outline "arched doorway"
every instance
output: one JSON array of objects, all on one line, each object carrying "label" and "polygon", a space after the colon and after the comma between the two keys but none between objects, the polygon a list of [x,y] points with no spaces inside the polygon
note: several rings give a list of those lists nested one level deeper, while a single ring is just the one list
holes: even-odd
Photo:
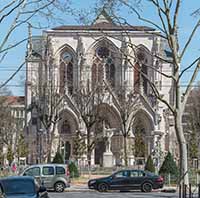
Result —
[{"label": "arched doorway", "polygon": [[[95,124],[95,134],[101,136],[102,138],[97,141],[95,145],[94,153],[94,157],[95,163],[96,164],[100,166],[103,166],[104,162],[103,161],[104,153],[107,152],[106,147],[107,143],[108,145],[108,140],[106,136],[108,132],[109,130],[109,132],[113,130],[113,135],[116,135],[114,134],[116,130],[120,131],[120,118],[118,115],[117,111],[111,106],[107,104],[104,103],[98,106],[99,110],[100,118],[101,118],[99,122]],[[112,152],[112,143],[109,143],[111,148],[111,151],[108,152]]]},{"label": "arched doorway", "polygon": [[138,110],[138,112],[136,113],[132,128],[132,130],[134,137],[133,153],[135,157],[135,164],[139,166],[142,165],[144,165],[145,161],[151,153],[151,152],[153,148],[153,133],[152,133],[154,129],[153,120],[148,113],[144,110]]},{"label": "arched doorway", "polygon": [[71,154],[71,145],[69,141],[62,141],[61,146],[61,153],[63,157],[64,161],[64,163],[67,163],[69,161]]},{"label": "arched doorway", "polygon": [[72,157],[73,153],[73,139],[75,135],[75,133],[78,129],[78,124],[75,114],[71,111],[67,109],[64,109],[60,114],[61,119],[60,120],[58,124],[58,130],[60,137],[60,143],[61,151],[64,161],[66,162]]}]

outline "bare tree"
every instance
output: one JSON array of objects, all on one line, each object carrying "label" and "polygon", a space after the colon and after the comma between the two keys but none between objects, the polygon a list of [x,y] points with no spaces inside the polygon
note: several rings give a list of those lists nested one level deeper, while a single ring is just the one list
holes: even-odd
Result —
[{"label": "bare tree", "polygon": [[[110,13],[111,13],[114,20],[123,27],[123,25],[131,26],[127,21],[127,20],[121,17],[117,17],[112,10],[112,5],[121,5],[132,13],[137,16],[139,20],[159,30],[161,32],[145,32],[150,35],[154,35],[166,41],[169,47],[172,59],[172,60],[167,59],[160,54],[152,54],[153,57],[162,62],[172,64],[174,68],[172,74],[168,74],[159,70],[155,70],[155,72],[159,72],[163,77],[173,80],[174,104],[171,104],[160,95],[159,91],[154,83],[149,79],[147,75],[140,70],[141,75],[147,79],[148,83],[151,88],[153,93],[156,98],[167,106],[171,112],[174,118],[174,125],[177,138],[179,146],[180,156],[180,180],[187,184],[189,183],[188,174],[187,147],[182,125],[182,118],[184,107],[193,84],[199,70],[200,64],[199,57],[197,58],[188,65],[184,65],[183,60],[186,53],[189,49],[191,42],[194,37],[197,30],[199,28],[200,20],[197,20],[196,24],[192,30],[190,35],[185,41],[185,43],[182,48],[180,47],[179,30],[179,20],[180,12],[182,8],[182,1],[180,0],[171,1],[165,0],[134,1],[132,2],[121,0],[116,0],[110,1],[104,0],[106,1],[102,1],[107,8],[111,5]],[[142,16],[142,12],[136,8],[134,3],[146,3],[150,3],[152,9],[155,9],[160,23],[157,23],[150,19]],[[183,94],[181,94],[181,90],[180,81],[184,74],[193,67],[195,67],[193,71],[194,71]],[[134,69],[137,70],[137,68],[133,65]],[[134,45],[130,43],[130,47]],[[150,67],[149,65],[146,66]]]},{"label": "bare tree", "polygon": [[199,140],[200,136],[199,132],[200,128],[200,100],[199,102],[200,95],[200,91],[199,87],[192,89],[189,96],[184,110],[183,121],[184,126],[184,131],[188,145],[188,155],[190,159],[191,162],[193,158],[198,158],[199,154],[198,150],[199,146]]},{"label": "bare tree", "polygon": [[17,129],[16,125],[17,125],[15,117],[14,118],[12,110],[10,106],[11,105],[8,99],[10,92],[5,86],[0,92],[0,142],[1,156],[1,160],[5,159],[8,156],[2,156],[4,155],[3,150],[3,148],[10,148],[10,152],[12,153],[12,159],[14,156],[14,152],[12,149],[12,145],[15,144],[16,139],[15,141],[13,138],[17,131]]},{"label": "bare tree", "polygon": [[[43,50],[43,55],[38,54],[34,54],[32,50],[30,49],[31,56],[37,56],[41,64],[38,70],[39,77],[39,82],[33,82],[34,92],[35,97],[32,103],[28,109],[32,111],[32,113],[35,111],[35,117],[32,115],[33,119],[35,119],[36,129],[37,127],[37,133],[43,133],[40,135],[44,136],[43,140],[40,144],[44,144],[43,151],[39,151],[41,160],[42,161],[44,160],[49,162],[51,161],[52,143],[55,135],[55,131],[57,124],[60,119],[58,114],[60,109],[61,110],[63,106],[63,95],[59,95],[59,88],[56,83],[55,77],[55,73],[53,69],[54,67],[54,58],[51,45],[51,41],[48,37],[43,39],[44,44],[45,46]],[[39,138],[37,143],[39,144]],[[39,148],[42,145],[38,145]],[[45,139],[46,141],[46,146],[45,143]]]},{"label": "bare tree", "polygon": [[[0,63],[3,64],[7,57],[7,55],[11,53],[12,49],[17,47],[27,41],[28,35],[24,38],[20,39],[15,37],[15,34],[20,31],[20,28],[25,29],[27,24],[31,24],[31,26],[37,29],[41,29],[49,26],[51,22],[62,22],[59,14],[70,13],[71,9],[70,9],[68,0],[64,1],[60,0],[9,0],[7,1],[2,1],[0,9],[0,27],[1,31],[0,46]],[[25,62],[21,63],[14,73],[9,77],[9,79],[4,82],[0,87],[4,86],[21,70],[25,63]]]},{"label": "bare tree", "polygon": [[[95,89],[90,89],[89,84],[85,87],[81,87],[79,90],[75,91],[74,98],[76,102],[77,111],[79,112],[80,119],[82,120],[84,124],[86,129],[85,133],[86,139],[86,145],[87,149],[86,150],[89,169],[91,165],[91,157],[93,149],[94,149],[97,142],[103,139],[103,131],[101,123],[102,123],[103,119],[100,112],[100,105],[102,104],[104,96],[103,97],[102,91],[103,89],[101,85],[96,85]],[[101,125],[100,129],[98,126]]]},{"label": "bare tree", "polygon": [[118,89],[118,93],[117,94],[113,91],[109,85],[109,83],[106,83],[108,89],[113,98],[113,100],[118,110],[120,115],[121,125],[122,126],[121,131],[123,138],[123,150],[124,154],[123,159],[124,157],[125,166],[128,166],[128,144],[127,142],[130,135],[134,119],[135,119],[135,114],[138,109],[136,104],[137,104],[139,98],[132,92],[131,91],[128,95],[128,98],[127,95],[126,84]]}]

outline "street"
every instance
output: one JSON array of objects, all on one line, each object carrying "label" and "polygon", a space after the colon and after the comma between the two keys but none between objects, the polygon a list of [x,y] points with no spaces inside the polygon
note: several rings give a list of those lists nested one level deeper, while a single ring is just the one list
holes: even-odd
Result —
[{"label": "street", "polygon": [[56,193],[50,192],[49,194],[49,198],[68,198],[66,197],[73,198],[114,198],[112,197],[119,198],[178,198],[178,194],[176,193],[162,193],[158,192],[146,193],[142,193],[138,191],[132,192],[115,192],[101,193],[97,192],[93,191],[95,192],[72,192]]}]

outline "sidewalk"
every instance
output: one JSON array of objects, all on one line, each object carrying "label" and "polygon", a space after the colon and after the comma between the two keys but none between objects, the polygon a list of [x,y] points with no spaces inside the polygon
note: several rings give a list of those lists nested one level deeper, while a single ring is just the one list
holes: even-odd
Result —
[{"label": "sidewalk", "polygon": [[74,184],[72,185],[68,188],[65,189],[65,192],[90,192],[95,191],[90,189],[89,189],[87,185],[82,185],[84,184],[80,185],[76,185]]},{"label": "sidewalk", "polygon": [[[76,183],[72,183],[70,187],[65,189],[65,192],[94,192],[94,190],[88,188],[87,183],[80,183],[82,184],[78,183],[78,184]],[[172,193],[176,193],[178,191],[176,187],[170,187],[166,186],[161,189],[152,190],[154,191],[152,192],[157,192]]]}]

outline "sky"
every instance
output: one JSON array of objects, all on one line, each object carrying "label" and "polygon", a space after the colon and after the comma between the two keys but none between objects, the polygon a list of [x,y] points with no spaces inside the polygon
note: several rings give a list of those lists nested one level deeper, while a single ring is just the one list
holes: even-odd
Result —
[{"label": "sky", "polygon": [[[182,0],[182,5],[179,19],[179,23],[180,43],[182,47],[191,31],[198,19],[191,15],[191,13],[198,8],[200,8],[200,0]],[[15,71],[19,66],[25,59],[27,42],[24,42],[19,46],[13,49],[8,53],[3,62],[0,63],[0,83],[5,82]],[[183,60],[182,68],[186,67],[190,62],[200,55],[200,31],[198,30],[190,46],[190,47]],[[24,85],[23,85],[25,77],[25,65],[19,73],[9,82],[7,86],[11,90],[13,95],[24,95]],[[95,0],[87,0],[87,4],[85,0],[72,0],[71,7],[75,10],[81,10],[84,15],[93,8],[95,4]],[[147,24],[145,24],[138,20],[136,15],[127,11],[125,8],[121,7],[116,13],[126,19],[130,24],[135,25],[145,25],[150,26]],[[148,3],[144,3],[139,9],[144,17],[148,18],[159,24],[157,13],[155,11]],[[25,24],[17,29],[17,30],[10,38],[9,42],[11,43],[26,38],[28,35],[28,31],[27,24]],[[78,24],[78,16],[73,16],[70,14],[66,13],[64,14],[60,14],[64,22],[62,22],[66,25]],[[13,16],[12,16],[5,21],[5,22],[0,24],[1,33],[0,36],[0,42],[2,41],[4,33],[8,30],[8,28]],[[192,73],[191,69],[182,77],[181,84],[183,88],[188,81],[189,77]],[[33,35],[42,35],[42,29],[39,30],[33,29],[32,32]],[[47,29],[57,26],[61,25],[58,23],[54,23]],[[42,21],[43,20],[39,18],[35,18],[32,23],[36,23],[38,19]],[[90,18],[95,18],[95,16],[91,14]],[[0,0],[0,9],[2,5],[1,0]],[[200,79],[199,75],[196,81]]]}]

